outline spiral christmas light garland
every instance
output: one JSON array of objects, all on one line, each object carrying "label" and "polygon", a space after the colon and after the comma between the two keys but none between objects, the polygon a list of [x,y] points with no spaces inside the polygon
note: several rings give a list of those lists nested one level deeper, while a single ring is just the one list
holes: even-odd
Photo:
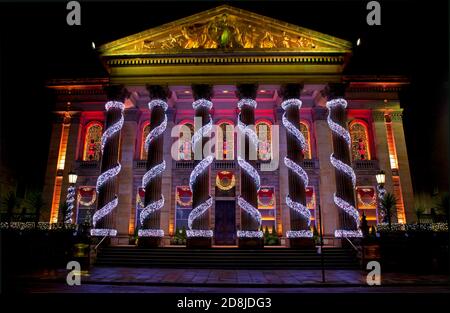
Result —
[{"label": "spiral christmas light garland", "polygon": [[75,198],[75,187],[71,186],[68,187],[68,192],[66,197],[67,211],[64,220],[65,223],[72,223],[72,218],[74,206]]},{"label": "spiral christmas light garland", "polygon": [[[194,225],[193,224],[195,220],[196,220],[206,213],[212,206],[213,202],[213,199],[210,195],[209,198],[192,209],[188,217],[188,224],[189,230],[185,231],[188,238],[199,237],[209,238],[213,237],[213,230],[193,229]],[[213,155],[208,155],[196,165],[190,175],[189,185],[192,192],[194,192],[193,188],[195,182],[200,175],[205,172],[212,163],[214,159]],[[192,147],[193,151],[196,151],[196,145],[203,142],[203,137],[208,135],[211,131],[213,126],[212,118],[209,114],[209,122],[201,127],[200,129],[196,130],[192,138]],[[210,100],[204,99],[198,99],[192,103],[193,108],[196,110],[203,107],[209,110],[212,108],[213,104]]]},{"label": "spiral christmas light garland", "polygon": [[[166,168],[166,163],[164,159],[161,163],[157,164],[148,170],[144,175],[142,179],[142,188],[145,190],[152,180],[153,180],[164,172]],[[164,198],[162,194],[159,200],[148,203],[141,211],[140,216],[141,228],[143,226],[146,219],[155,212],[161,210],[164,205]],[[167,127],[167,114],[164,114],[164,120],[150,131],[145,140],[145,149],[147,152],[151,143],[164,133]],[[160,229],[149,229],[143,228],[138,231],[138,236],[143,237],[164,237],[164,231]],[[148,104],[150,111],[156,107],[161,107],[166,112],[168,108],[167,102],[160,99],[153,99]]]},{"label": "spiral christmas light garland", "polygon": [[[354,206],[338,196],[334,193],[334,201],[337,207],[338,207],[353,218],[355,222],[357,230],[335,230],[335,237],[362,237],[361,230],[358,230],[359,226],[359,212]],[[332,132],[343,139],[349,148],[351,144],[351,140],[350,133],[343,127],[331,119],[331,109],[338,107],[342,107],[344,110],[347,106],[347,101],[341,98],[333,99],[327,102],[326,106],[328,110],[327,122]],[[337,170],[345,174],[351,181],[353,188],[356,186],[356,176],[354,171],[351,167],[335,157],[333,152],[330,156],[330,162]]]},{"label": "spiral christmas light garland", "polygon": [[[305,151],[307,145],[306,140],[302,132],[286,118],[286,111],[282,117],[282,121],[283,125],[286,129],[299,143],[302,151]],[[303,168],[292,160],[287,157],[284,158],[284,163],[289,170],[300,178],[305,189],[309,182],[309,179],[307,174]],[[286,202],[287,206],[302,216],[307,221],[307,225],[310,226],[311,213],[309,209],[304,205],[291,199],[290,195],[286,195]],[[311,238],[313,234],[309,229],[307,230],[293,230],[286,233],[287,238]],[[296,106],[298,111],[301,107],[302,101],[294,98],[285,100],[281,103],[281,107],[285,110],[290,106]]]},{"label": "spiral christmas light garland", "polygon": [[[91,236],[116,236],[118,230],[112,229],[99,229],[95,228],[98,221],[112,212],[117,206],[119,202],[116,194],[113,199],[107,203],[93,214],[93,229],[91,229]],[[119,120],[108,127],[103,134],[101,140],[101,149],[103,154],[106,143],[116,134],[120,132],[123,126],[124,120],[123,112],[125,107],[123,103],[118,101],[109,101],[105,104],[105,108],[108,113],[111,110],[120,110],[121,114]],[[110,180],[117,176],[122,168],[119,162],[115,166],[107,170],[98,177],[96,185],[97,194],[103,186]]]},{"label": "spiral christmas light garland", "polygon": [[[248,176],[252,178],[257,192],[260,190],[261,184],[260,176],[254,167],[240,156],[237,157],[238,163],[242,170],[246,172]],[[238,196],[238,205],[257,223],[258,229],[261,227],[262,221],[261,214],[258,209],[245,200],[242,196]],[[253,127],[242,122],[241,118],[241,114],[239,114],[237,124],[239,131],[249,138],[249,142],[252,144],[254,149],[257,150],[259,142],[258,137]],[[237,238],[263,238],[263,232],[259,230],[254,231],[250,230],[241,230],[237,231]],[[239,100],[237,105],[240,110],[244,106],[249,106],[253,109],[257,107],[257,102],[253,99],[244,98],[244,99]]]}]

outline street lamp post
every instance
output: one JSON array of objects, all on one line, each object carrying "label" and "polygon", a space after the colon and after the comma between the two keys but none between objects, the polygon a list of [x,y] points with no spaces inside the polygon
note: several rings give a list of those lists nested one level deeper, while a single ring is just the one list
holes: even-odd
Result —
[{"label": "street lamp post", "polygon": [[377,216],[379,216],[379,222],[383,222],[384,218],[384,212],[381,207],[381,203],[384,198],[386,191],[384,187],[386,175],[385,175],[384,171],[380,170],[376,175],[377,186],[378,198],[378,204],[377,208],[378,208]]},{"label": "street lamp post", "polygon": [[68,174],[69,185],[66,200],[67,206],[67,210],[66,214],[64,218],[64,223],[71,224],[72,222],[73,211],[74,207],[75,197],[75,185],[78,177],[77,174],[72,171]]}]

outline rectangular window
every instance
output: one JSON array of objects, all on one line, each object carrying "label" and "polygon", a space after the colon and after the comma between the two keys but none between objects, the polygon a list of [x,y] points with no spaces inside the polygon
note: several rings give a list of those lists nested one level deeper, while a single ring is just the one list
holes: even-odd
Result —
[{"label": "rectangular window", "polygon": [[192,193],[189,186],[177,186],[176,189],[175,224],[175,231],[184,229],[182,228],[188,229],[188,219],[189,215],[192,210]]},{"label": "rectangular window", "polygon": [[259,189],[258,195],[258,208],[261,214],[262,218],[262,229],[264,232],[267,227],[270,233],[274,228],[276,231],[276,205],[275,188],[272,186],[264,186]]},{"label": "rectangular window", "polygon": [[371,186],[357,186],[356,189],[357,207],[361,218],[364,213],[368,222],[369,226],[376,225],[377,223],[377,193],[375,187]]}]

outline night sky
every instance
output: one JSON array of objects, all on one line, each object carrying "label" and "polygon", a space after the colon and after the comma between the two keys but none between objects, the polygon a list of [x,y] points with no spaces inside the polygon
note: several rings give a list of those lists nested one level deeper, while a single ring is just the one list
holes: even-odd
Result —
[{"label": "night sky", "polygon": [[25,188],[42,189],[50,135],[51,99],[44,88],[46,78],[101,77],[106,75],[95,52],[91,47],[92,40],[98,46],[104,43],[203,11],[224,3],[315,30],[356,43],[357,38],[361,38],[361,46],[355,48],[351,62],[346,70],[346,74],[403,75],[410,79],[412,85],[403,92],[404,123],[413,181],[416,191],[430,192],[438,186],[441,191],[448,189],[448,49],[449,45],[448,8],[446,1],[433,1],[426,5],[424,1],[380,1],[382,8],[382,26],[367,26],[366,21],[366,1],[334,2],[316,1],[312,2],[298,1],[236,1],[232,2],[208,1],[113,3],[82,3],[82,25],[69,27],[66,23],[66,2],[39,4],[24,3],[12,4],[0,3],[1,154],[4,165],[12,171]]}]

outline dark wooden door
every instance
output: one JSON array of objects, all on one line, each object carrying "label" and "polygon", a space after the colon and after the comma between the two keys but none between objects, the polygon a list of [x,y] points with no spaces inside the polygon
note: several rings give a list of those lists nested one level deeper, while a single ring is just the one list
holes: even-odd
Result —
[{"label": "dark wooden door", "polygon": [[236,245],[236,239],[235,210],[235,200],[216,200],[215,205],[215,245]]}]

